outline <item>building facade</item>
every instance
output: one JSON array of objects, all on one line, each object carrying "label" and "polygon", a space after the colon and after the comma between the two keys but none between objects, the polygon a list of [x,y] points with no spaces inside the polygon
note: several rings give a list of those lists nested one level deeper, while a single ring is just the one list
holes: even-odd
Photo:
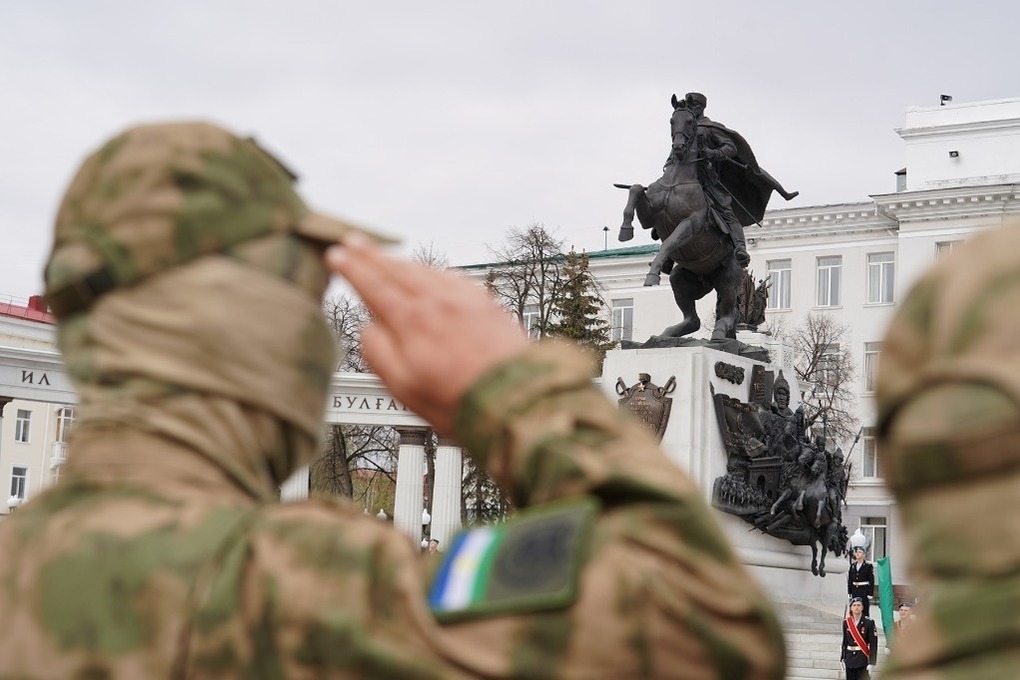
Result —
[{"label": "building facade", "polygon": [[0,384],[19,386],[19,392],[34,393],[44,397],[49,393],[63,395],[55,402],[0,396],[0,514],[6,514],[59,479],[61,468],[66,459],[67,436],[75,417],[74,403],[62,397],[67,394],[54,375],[32,365],[31,360],[36,353],[53,354],[55,346],[55,326],[40,297],[35,297],[22,304],[13,300],[0,302],[0,344],[5,356],[18,356],[29,361],[15,366],[4,362]]}]

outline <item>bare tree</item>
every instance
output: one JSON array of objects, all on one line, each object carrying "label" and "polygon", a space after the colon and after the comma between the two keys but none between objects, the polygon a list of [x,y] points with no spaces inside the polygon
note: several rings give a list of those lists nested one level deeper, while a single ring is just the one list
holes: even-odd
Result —
[{"label": "bare tree", "polygon": [[449,259],[446,254],[440,252],[435,249],[434,242],[430,241],[428,244],[420,243],[415,247],[411,254],[412,261],[422,264],[434,269],[444,269],[449,267]]},{"label": "bare tree", "polygon": [[802,389],[802,401],[805,405],[805,423],[808,427],[822,425],[829,439],[839,442],[847,442],[857,433],[858,420],[855,415],[855,390],[857,371],[849,345],[849,326],[829,314],[812,312],[808,314],[803,324],[793,329],[785,339],[792,344],[795,355],[795,372]]},{"label": "bare tree", "polygon": [[565,285],[564,268],[567,260],[562,251],[563,241],[554,237],[543,225],[536,223],[524,228],[514,227],[507,232],[506,242],[502,247],[489,249],[496,263],[490,270],[486,280],[486,285],[499,303],[510,311],[534,338],[543,337],[553,315],[556,302]]},{"label": "bare tree", "polygon": [[333,330],[341,347],[342,354],[337,369],[338,371],[363,373],[369,370],[361,355],[361,330],[369,323],[371,316],[368,310],[358,299],[346,294],[327,298],[323,304],[323,310],[327,321]]},{"label": "bare tree", "polygon": [[[392,490],[386,490],[395,484],[396,456],[398,437],[390,427],[331,424],[326,427],[323,455],[310,467],[311,489],[316,492],[339,496],[374,505],[380,504],[383,497],[392,497]],[[361,302],[349,295],[341,295],[327,299],[322,310],[344,350],[337,370],[348,372],[367,372],[368,368],[361,355],[361,330],[370,320],[370,314]],[[387,506],[392,508],[392,499]]]}]

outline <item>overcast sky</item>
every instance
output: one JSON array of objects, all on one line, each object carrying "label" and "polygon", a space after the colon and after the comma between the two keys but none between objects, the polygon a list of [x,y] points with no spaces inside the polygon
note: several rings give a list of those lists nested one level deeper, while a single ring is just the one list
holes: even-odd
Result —
[{"label": "overcast sky", "polygon": [[606,225],[614,237],[626,196],[612,182],[650,182],[658,176],[668,150],[669,95],[697,89],[709,96],[708,116],[744,134],[764,168],[802,196],[789,204],[774,196],[771,207],[851,202],[894,190],[894,172],[904,164],[903,144],[893,130],[903,125],[906,107],[936,105],[943,92],[958,102],[1020,97],[1015,34],[1020,22],[1020,2],[897,1],[805,2],[634,0],[556,2],[551,0],[390,2],[212,0],[165,2],[137,0],[0,2],[0,299],[41,293],[41,269],[50,248],[52,222],[62,191],[85,154],[127,125],[141,121],[204,117],[256,137],[301,175],[299,188],[310,205],[400,235],[406,251],[429,242],[453,264],[482,263],[510,226],[543,223],[576,249],[602,250]]}]

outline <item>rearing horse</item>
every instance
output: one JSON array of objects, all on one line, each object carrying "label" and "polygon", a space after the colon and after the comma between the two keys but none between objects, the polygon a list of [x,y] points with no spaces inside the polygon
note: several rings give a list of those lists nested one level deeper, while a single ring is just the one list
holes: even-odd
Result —
[{"label": "rearing horse", "polygon": [[674,95],[671,120],[672,150],[661,178],[647,187],[640,185],[614,185],[630,191],[618,240],[627,241],[633,237],[632,222],[635,212],[643,228],[652,228],[654,238],[662,239],[662,246],[651,263],[644,286],[658,285],[660,273],[668,272],[675,300],[684,317],[680,323],[666,328],[659,337],[680,337],[697,331],[701,325],[695,303],[713,289],[717,292],[716,319],[712,340],[735,338],[737,318],[737,294],[743,271],[736,261],[732,240],[718,228],[709,213],[709,205],[698,178],[699,148],[696,117]]}]

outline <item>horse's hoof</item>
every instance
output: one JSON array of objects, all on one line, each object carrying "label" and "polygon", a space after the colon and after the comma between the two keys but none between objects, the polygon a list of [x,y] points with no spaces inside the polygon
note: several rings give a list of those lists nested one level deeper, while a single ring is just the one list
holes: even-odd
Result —
[{"label": "horse's hoof", "polygon": [[634,228],[632,227],[623,226],[620,229],[618,240],[622,242],[628,241],[632,239],[634,235]]},{"label": "horse's hoof", "polygon": [[660,285],[660,279],[658,274],[648,274],[645,280],[643,285],[647,287],[650,286],[656,286]]},{"label": "horse's hoof", "polygon": [[814,565],[812,565],[812,573],[817,576],[819,575],[819,571],[817,567]]},{"label": "horse's hoof", "polygon": [[823,567],[819,567],[817,575],[821,577],[825,577],[826,573]]}]

